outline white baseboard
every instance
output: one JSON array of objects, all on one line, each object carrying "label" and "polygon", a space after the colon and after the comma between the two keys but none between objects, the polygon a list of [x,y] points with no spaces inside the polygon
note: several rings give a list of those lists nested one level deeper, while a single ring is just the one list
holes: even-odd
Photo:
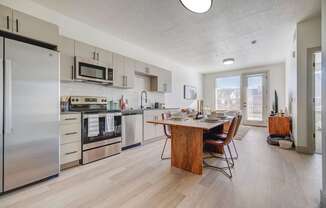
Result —
[{"label": "white baseboard", "polygon": [[326,192],[323,190],[321,190],[320,193],[320,208],[326,208]]}]

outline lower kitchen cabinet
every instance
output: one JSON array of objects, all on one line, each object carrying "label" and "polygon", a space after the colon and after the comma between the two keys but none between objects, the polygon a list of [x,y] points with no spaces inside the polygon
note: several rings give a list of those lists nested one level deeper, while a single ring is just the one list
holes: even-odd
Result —
[{"label": "lower kitchen cabinet", "polygon": [[174,112],[178,110],[176,109],[158,109],[156,110],[145,110],[143,116],[144,114],[144,143],[151,141],[156,139],[165,137],[163,126],[164,125],[152,124],[148,124],[147,121],[154,120],[158,120],[162,119],[162,114],[168,112]]},{"label": "lower kitchen cabinet", "polygon": [[63,113],[62,115],[61,113],[60,124],[60,161],[61,169],[63,169],[71,167],[79,164],[79,162],[81,159],[81,114],[79,113]]}]

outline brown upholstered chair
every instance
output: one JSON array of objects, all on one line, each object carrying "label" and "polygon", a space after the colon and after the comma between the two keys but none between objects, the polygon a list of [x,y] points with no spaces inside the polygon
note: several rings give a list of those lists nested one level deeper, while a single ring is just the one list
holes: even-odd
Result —
[{"label": "brown upholstered chair", "polygon": [[[242,119],[242,115],[240,114],[239,114],[235,117],[237,117],[236,129],[235,130],[233,138],[234,138],[237,134],[240,126],[241,124]],[[223,140],[226,139],[227,135],[227,133],[219,133],[221,134],[216,134],[216,138],[219,139]],[[232,142],[236,156],[232,158],[235,160],[238,159],[238,152],[235,144],[234,139],[232,139]]]},{"label": "brown upholstered chair", "polygon": [[[161,154],[161,158],[162,160],[171,159],[171,157],[164,157],[164,154],[167,143],[168,140],[171,139],[171,130],[169,125],[163,125],[164,133],[166,137],[163,149]],[[165,120],[170,118],[171,117],[171,113],[167,112],[168,113],[162,113],[162,119]]]},{"label": "brown upholstered chair", "polygon": [[[229,145],[232,141],[235,134],[237,123],[238,118],[234,117],[231,122],[230,127],[225,139],[217,139],[216,137],[212,138],[206,138],[204,148],[205,152],[209,153],[210,157],[205,158],[203,162],[205,167],[208,167],[216,169],[220,171],[227,176],[227,177],[232,178],[232,173],[231,168],[235,167],[234,166],[234,162],[231,150],[229,146]],[[205,160],[205,159],[209,158],[221,158],[226,161],[227,165],[227,167],[223,167],[215,166],[208,164]],[[218,156],[215,154],[219,154],[222,150],[222,154],[224,154],[224,157]],[[226,151],[226,147],[227,149],[230,157],[228,157]]]}]

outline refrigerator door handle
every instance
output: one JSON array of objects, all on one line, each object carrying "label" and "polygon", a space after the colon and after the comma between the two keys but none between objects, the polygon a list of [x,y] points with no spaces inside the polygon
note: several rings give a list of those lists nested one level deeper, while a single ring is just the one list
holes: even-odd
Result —
[{"label": "refrigerator door handle", "polygon": [[5,62],[5,134],[8,135],[12,133],[12,65],[11,60],[6,59]]}]

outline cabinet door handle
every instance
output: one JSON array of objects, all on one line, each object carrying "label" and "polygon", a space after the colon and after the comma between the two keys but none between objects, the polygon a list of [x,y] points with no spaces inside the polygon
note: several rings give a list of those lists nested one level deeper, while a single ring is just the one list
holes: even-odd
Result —
[{"label": "cabinet door handle", "polygon": [[79,132],[71,132],[69,133],[63,134],[67,136],[70,135],[74,135],[78,133]]},{"label": "cabinet door handle", "polygon": [[20,20],[16,19],[16,31],[18,34],[19,30],[19,21]]},{"label": "cabinet door handle", "polygon": [[7,29],[9,30],[10,28],[10,20],[8,15],[6,18]]},{"label": "cabinet door handle", "polygon": [[72,65],[71,68],[71,80],[74,80],[75,76],[74,69],[74,65]]},{"label": "cabinet door handle", "polygon": [[69,121],[73,120],[77,120],[77,118],[67,118],[63,120]]},{"label": "cabinet door handle", "polygon": [[127,76],[124,75],[124,86],[127,87]]},{"label": "cabinet door handle", "polygon": [[93,60],[96,60],[96,52],[94,50],[93,55]]},{"label": "cabinet door handle", "polygon": [[97,60],[98,62],[100,58],[99,57],[99,53],[97,53]]},{"label": "cabinet door handle", "polygon": [[125,84],[127,88],[128,82],[128,78],[129,77],[125,76]]},{"label": "cabinet door handle", "polygon": [[69,155],[77,153],[79,151],[74,151],[70,152],[64,154],[66,155]]}]

